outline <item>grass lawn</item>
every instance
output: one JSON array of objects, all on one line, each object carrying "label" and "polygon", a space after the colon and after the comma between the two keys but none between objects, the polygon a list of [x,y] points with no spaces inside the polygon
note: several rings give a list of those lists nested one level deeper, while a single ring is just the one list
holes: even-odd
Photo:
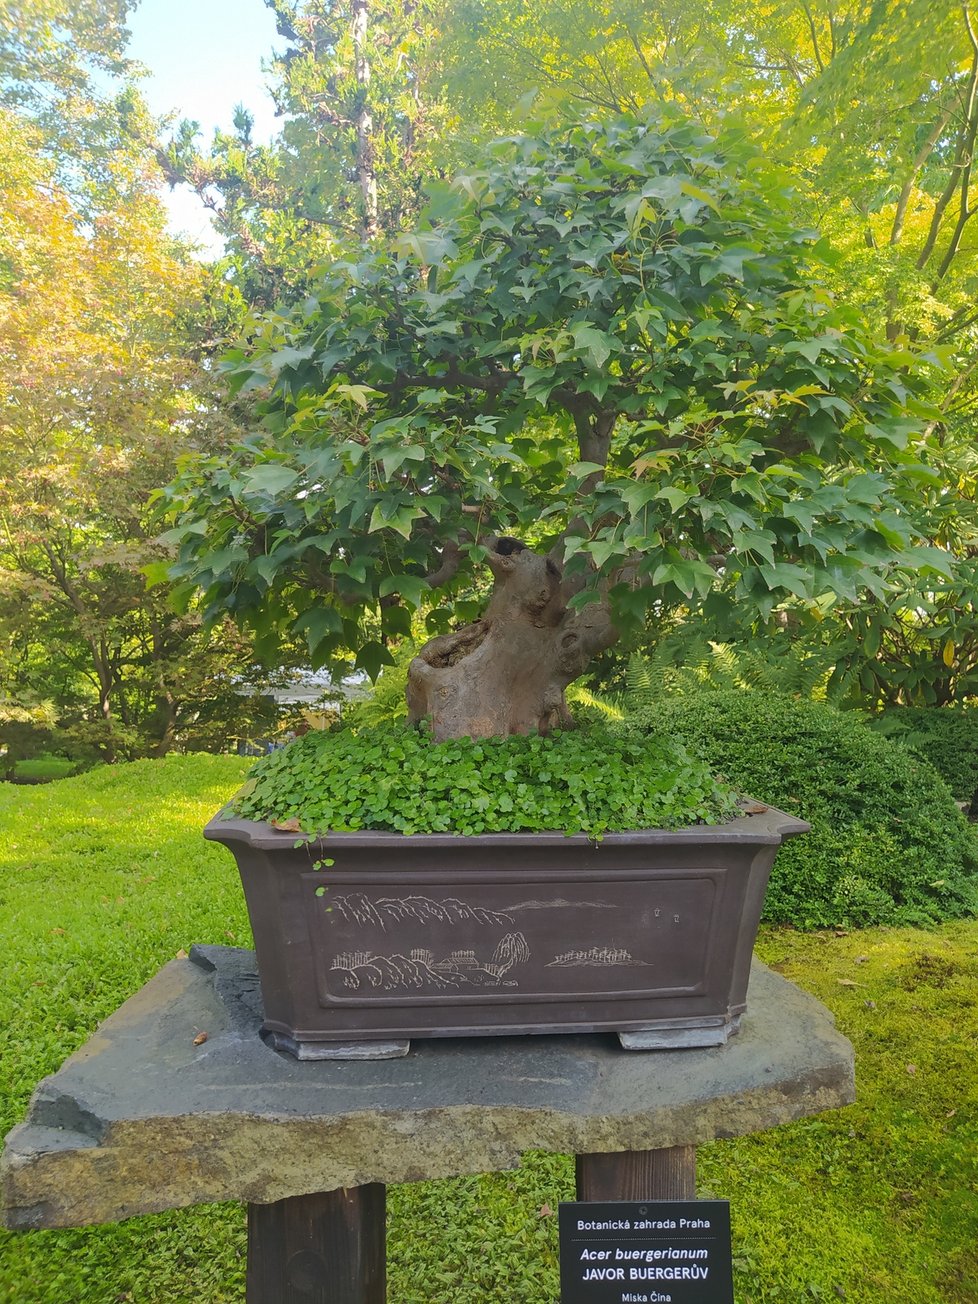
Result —
[{"label": "grass lawn", "polygon": [[[699,1194],[732,1201],[737,1304],[845,1300],[852,1304],[976,1304],[978,1293],[978,921],[933,930],[872,930],[844,935],[767,930],[758,947],[763,959],[825,1001],[856,1046],[859,1100],[852,1107],[749,1138],[715,1143],[700,1150]],[[249,762],[227,757],[189,756],[103,769],[38,788],[0,785],[0,916],[4,920],[0,1017],[8,1033],[0,1067],[3,1133],[23,1117],[31,1089],[89,1036],[95,1026],[168,960],[195,941],[247,945],[251,940],[234,864],[227,850],[202,842],[199,829],[239,782]],[[558,1298],[556,1204],[573,1196],[572,1162],[563,1156],[529,1155],[519,1171],[390,1189],[389,1298],[392,1304],[552,1304]],[[245,1218],[239,1205],[219,1205],[136,1219],[110,1227],[0,1235],[0,1300],[7,1304],[220,1304],[244,1299]]]}]

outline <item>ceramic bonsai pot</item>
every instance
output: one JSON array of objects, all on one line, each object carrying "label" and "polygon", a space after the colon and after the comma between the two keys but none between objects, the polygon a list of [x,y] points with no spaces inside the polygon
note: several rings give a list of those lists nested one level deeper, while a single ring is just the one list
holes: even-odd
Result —
[{"label": "ceramic bonsai pot", "polygon": [[782,840],[808,830],[808,824],[769,807],[722,825],[608,834],[599,841],[561,834],[405,835],[374,832],[341,833],[301,842],[268,824],[216,816],[204,835],[229,847],[238,863],[253,930],[265,1012],[262,1034],[270,1044],[304,1059],[378,1057],[405,1054],[411,1038],[615,1030],[628,1050],[721,1045],[737,1028],[745,1003],[751,956],[770,870]]}]

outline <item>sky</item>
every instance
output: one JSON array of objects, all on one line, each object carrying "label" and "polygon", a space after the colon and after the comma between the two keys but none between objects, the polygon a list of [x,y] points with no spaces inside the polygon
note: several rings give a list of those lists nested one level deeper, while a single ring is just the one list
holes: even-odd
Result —
[{"label": "sky", "polygon": [[[234,106],[242,102],[255,118],[254,139],[265,142],[279,129],[261,65],[283,42],[276,32],[274,16],[261,0],[141,0],[127,21],[131,34],[128,55],[146,67],[149,75],[141,83],[142,92],[155,115],[175,114],[176,120],[187,117],[200,123],[204,141],[209,141],[216,127],[230,129]],[[202,243],[205,255],[220,253],[221,245],[214,234],[205,208],[186,186],[165,193],[172,229]]]}]

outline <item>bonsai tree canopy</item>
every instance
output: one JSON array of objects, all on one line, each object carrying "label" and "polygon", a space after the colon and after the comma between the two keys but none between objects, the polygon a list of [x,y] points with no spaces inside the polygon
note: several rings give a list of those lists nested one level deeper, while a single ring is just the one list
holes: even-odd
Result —
[{"label": "bonsai tree canopy", "polygon": [[[229,611],[252,625],[268,657],[285,631],[301,631],[317,664],[349,652],[374,677],[390,659],[389,641],[409,634],[413,609],[422,610],[431,638],[411,666],[408,690],[411,718],[430,716],[435,737],[539,732],[569,721],[563,691],[598,652],[670,607],[704,605],[715,614],[732,608],[766,617],[786,599],[826,605],[884,591],[893,567],[944,571],[943,553],[918,545],[907,504],[936,474],[927,464],[925,376],[915,356],[872,342],[854,316],[833,305],[819,282],[822,247],[786,217],[787,189],[742,138],[713,139],[694,123],[667,117],[578,124],[491,145],[482,167],[434,190],[420,229],[326,270],[305,303],[257,322],[251,338],[222,363],[233,391],[258,394],[259,427],[226,457],[190,459],[166,492],[186,592],[203,589],[211,616]],[[478,591],[485,566],[493,579],[487,603]]]}]

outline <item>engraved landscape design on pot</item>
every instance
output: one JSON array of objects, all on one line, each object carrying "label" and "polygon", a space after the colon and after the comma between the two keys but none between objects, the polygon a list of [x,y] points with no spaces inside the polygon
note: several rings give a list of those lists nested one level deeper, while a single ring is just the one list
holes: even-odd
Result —
[{"label": "engraved landscape design on pot", "polygon": [[[404,952],[379,953],[376,949],[362,947],[337,953],[331,962],[331,971],[341,971],[342,986],[350,992],[366,987],[383,989],[492,987],[517,985],[516,980],[506,976],[517,966],[526,963],[530,954],[525,935],[513,927],[515,920],[510,912],[485,909],[451,897],[440,901],[423,895],[369,898],[363,892],[332,897],[331,908],[343,921],[375,935],[378,931],[394,940],[406,922],[421,925],[424,935],[432,938],[432,945],[412,945]],[[482,947],[457,946],[447,950],[434,944],[435,937],[443,941],[462,925],[475,925],[489,934]],[[418,929],[411,929],[412,936],[417,941]],[[494,935],[501,933],[492,950]]]},{"label": "engraved landscape design on pot", "polygon": [[[328,894],[324,919],[334,948],[328,961],[329,985],[338,995],[359,993],[520,988],[530,965],[538,982],[544,970],[606,969],[615,988],[622,982],[612,972],[655,967],[636,942],[653,947],[664,940],[662,930],[681,932],[681,913],[655,907],[643,922],[614,900],[529,898],[497,909],[454,897],[438,898],[422,894],[406,896],[376,896],[358,891]],[[561,928],[548,928],[548,954],[533,957],[527,936],[536,937],[531,916],[537,912],[559,912]]]}]

